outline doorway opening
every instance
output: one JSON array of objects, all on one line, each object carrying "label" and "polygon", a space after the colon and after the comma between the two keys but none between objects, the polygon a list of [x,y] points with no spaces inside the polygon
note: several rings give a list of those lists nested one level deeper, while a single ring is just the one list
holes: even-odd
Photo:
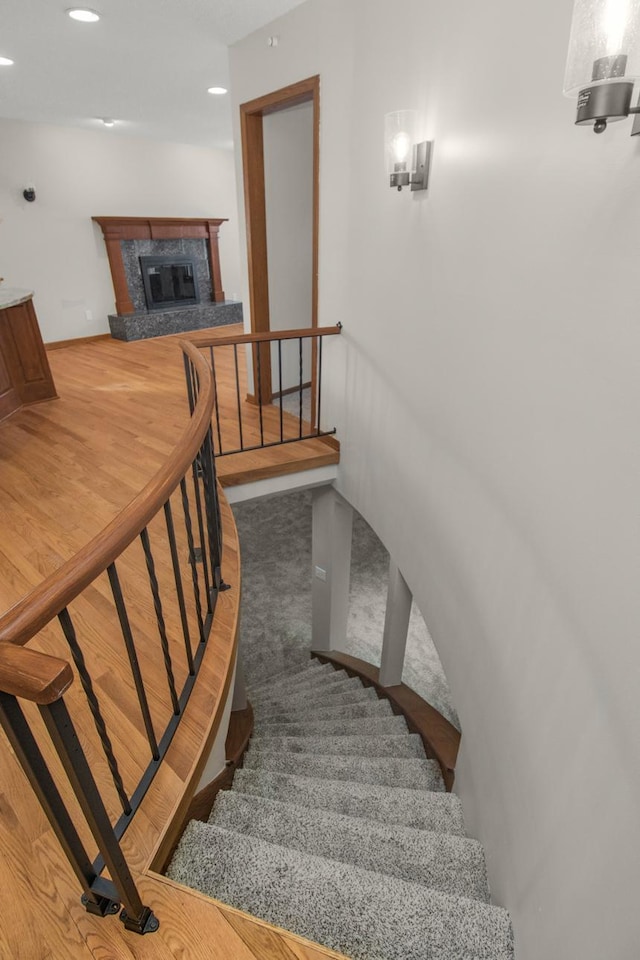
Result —
[{"label": "doorway opening", "polygon": [[[307,329],[318,326],[319,124],[319,76],[314,76],[240,105],[251,322],[253,333],[266,333],[281,329]],[[270,405],[276,395],[288,392],[289,384],[274,383],[272,375],[272,346],[265,343],[252,346],[253,385],[248,400]],[[317,342],[313,339],[307,357],[295,360],[297,384],[302,363],[310,400],[310,422],[315,425],[317,382]]]}]

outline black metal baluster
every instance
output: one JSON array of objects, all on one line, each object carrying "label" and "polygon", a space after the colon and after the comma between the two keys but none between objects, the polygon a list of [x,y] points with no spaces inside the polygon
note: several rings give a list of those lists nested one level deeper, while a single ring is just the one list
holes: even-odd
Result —
[{"label": "black metal baluster", "polygon": [[185,380],[190,413],[193,414],[195,406],[195,401],[193,391],[193,387],[191,375],[191,362],[187,354],[183,354],[183,359],[185,374]]},{"label": "black metal baluster", "polygon": [[218,395],[216,373],[213,345],[209,347],[210,357],[210,361],[213,379],[214,389],[214,398],[215,412],[217,435],[218,441],[219,455],[222,455],[223,450],[220,423],[220,417],[218,401]]},{"label": "black metal baluster", "polygon": [[130,664],[135,686],[152,756],[155,761],[159,758],[159,752],[139,663],[124,599],[115,563],[106,568],[120,623],[122,633]]},{"label": "black metal baluster", "polygon": [[279,381],[279,414],[280,436],[281,443],[284,439],[283,434],[283,397],[282,374],[282,341],[278,339],[278,359]]},{"label": "black metal baluster", "polygon": [[257,367],[258,389],[259,415],[260,437],[260,443],[261,447],[264,446],[263,417],[262,400],[261,365],[261,344],[258,343],[257,348]]},{"label": "black metal baluster", "polygon": [[56,750],[112,879],[124,907],[121,917],[127,928],[139,933],[153,932],[158,929],[159,923],[149,908],[143,905],[128,866],[114,832],[99,791],[63,700],[59,700],[49,705],[41,705],[39,709]]},{"label": "black metal baluster", "polygon": [[113,749],[94,689],[90,675],[87,669],[83,653],[77,640],[76,632],[67,608],[64,608],[58,616],[59,621],[68,644],[86,696],[111,774],[113,782],[119,797],[124,813],[128,815],[132,812],[129,798],[125,790]]},{"label": "black metal baluster", "polygon": [[242,416],[241,408],[240,387],[238,361],[237,344],[233,344],[234,352],[235,373],[236,385],[236,393],[238,416],[238,421],[240,445],[240,450],[244,450]]},{"label": "black metal baluster", "polygon": [[303,357],[302,336],[299,339],[299,438],[302,438],[303,431],[302,430],[303,404]]},{"label": "black metal baluster", "polygon": [[200,543],[200,553],[203,566],[203,571],[205,591],[207,599],[207,612],[211,614],[210,581],[208,555],[204,548],[205,538],[205,534],[200,493],[200,486],[198,478],[202,473],[202,451],[201,449],[193,465],[192,472],[196,509],[196,513]]},{"label": "black metal baluster", "polygon": [[170,653],[158,583],[147,528],[145,528],[139,533],[145,557],[149,579],[153,597],[154,606],[163,655],[166,673],[174,714],[179,715],[180,707],[175,685],[175,681]]},{"label": "black metal baluster", "polygon": [[190,361],[190,366],[192,382],[193,395],[196,402],[199,396],[200,388],[200,383],[197,371],[193,363]]},{"label": "black metal baluster", "polygon": [[320,436],[321,428],[320,422],[321,408],[322,371],[322,356],[323,338],[318,336],[318,382],[317,405],[317,410],[316,414],[317,418],[317,436]]},{"label": "black metal baluster", "polygon": [[0,693],[0,721],[11,745],[30,783],[83,890],[83,902],[88,912],[102,916],[115,913],[119,910],[118,895],[114,886],[96,874],[51,774],[16,698],[6,693]]},{"label": "black metal baluster", "polygon": [[212,572],[213,586],[218,590],[222,586],[221,569],[221,543],[218,511],[217,506],[216,479],[211,430],[209,430],[204,441],[201,454],[201,461],[203,465],[203,472],[205,503],[209,549]]},{"label": "black metal baluster", "polygon": [[193,676],[195,672],[191,644],[181,573],[170,502],[168,500],[164,506],[164,510],[173,568],[178,603],[188,665],[190,675]]},{"label": "black metal baluster", "polygon": [[187,539],[189,563],[191,569],[197,618],[199,630],[200,642],[205,643],[203,619],[198,576],[189,503],[186,482],[184,477],[180,482],[183,509]]}]

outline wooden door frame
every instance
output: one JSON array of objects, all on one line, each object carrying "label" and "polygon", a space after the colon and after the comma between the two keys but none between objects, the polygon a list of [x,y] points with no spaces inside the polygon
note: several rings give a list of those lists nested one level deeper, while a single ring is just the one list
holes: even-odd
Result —
[{"label": "wooden door frame", "polygon": [[[307,102],[313,103],[313,187],[312,210],[312,298],[311,327],[318,327],[318,269],[320,77],[316,75],[240,105],[246,231],[247,238],[249,292],[252,333],[270,332],[265,188],[263,127],[263,116]],[[260,399],[262,403],[271,403],[273,399],[270,344],[264,344],[253,349],[253,373],[254,395],[248,399],[258,400],[258,355],[260,358]],[[315,422],[316,371],[317,340],[312,339],[312,379],[311,386],[312,408],[311,421]]]}]

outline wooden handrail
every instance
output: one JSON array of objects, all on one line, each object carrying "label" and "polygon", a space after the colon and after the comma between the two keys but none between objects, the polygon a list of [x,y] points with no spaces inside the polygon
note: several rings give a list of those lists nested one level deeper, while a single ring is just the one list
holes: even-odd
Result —
[{"label": "wooden handrail", "polygon": [[51,575],[21,599],[0,618],[0,642],[24,645],[56,616],[119,556],[164,505],[195,458],[210,426],[214,402],[214,391],[211,371],[207,362],[190,342],[181,339],[178,344],[194,366],[200,387],[197,403],[183,436],[158,472],[116,517],[86,545]]},{"label": "wooden handrail", "polygon": [[217,346],[258,343],[296,339],[306,339],[341,334],[342,324],[329,327],[320,327],[247,334],[224,337],[213,337],[209,334],[194,334],[189,336],[189,342],[200,348],[211,346]]},{"label": "wooden handrail", "polygon": [[0,644],[0,691],[43,705],[51,704],[60,698],[73,682],[73,674],[70,664],[63,660],[29,648],[24,648],[10,644]]}]

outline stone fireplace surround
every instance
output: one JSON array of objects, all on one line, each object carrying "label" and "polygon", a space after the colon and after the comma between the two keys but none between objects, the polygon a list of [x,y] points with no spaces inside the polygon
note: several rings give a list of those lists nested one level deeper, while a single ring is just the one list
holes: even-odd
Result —
[{"label": "stone fireplace surround", "polygon": [[[132,218],[92,217],[101,227],[105,241],[114,289],[117,313],[108,317],[111,333],[114,338],[128,341],[241,322],[243,318],[242,304],[238,301],[227,301],[223,291],[218,248],[218,231],[225,219]],[[146,255],[167,255],[186,256],[194,261],[200,293],[200,303],[164,310],[148,311],[138,257]]]}]

